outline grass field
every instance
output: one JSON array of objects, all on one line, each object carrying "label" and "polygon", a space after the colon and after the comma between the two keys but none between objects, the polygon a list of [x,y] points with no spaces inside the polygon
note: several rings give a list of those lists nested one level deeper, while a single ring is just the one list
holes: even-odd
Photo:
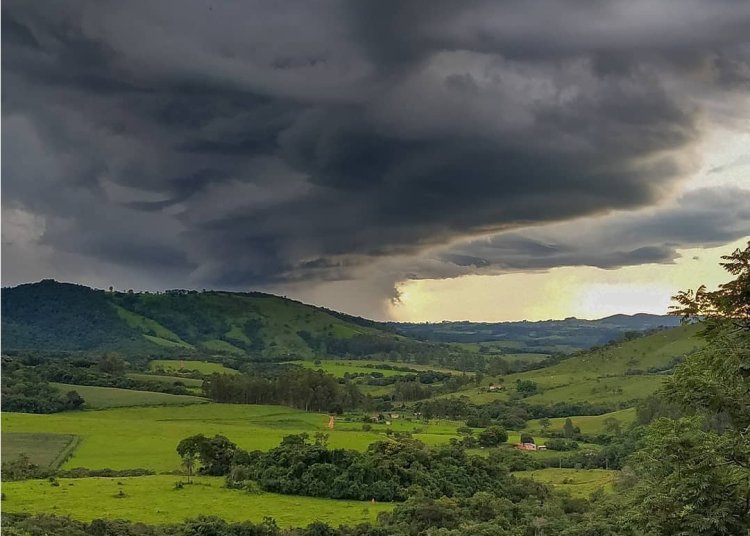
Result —
[{"label": "grass field", "polygon": [[[610,417],[618,420],[624,428],[635,420],[636,413],[635,408],[629,408],[620,411],[612,412],[597,416],[574,416],[570,418],[574,425],[580,427],[582,433],[587,434],[594,435],[606,432],[604,421]],[[551,418],[549,430],[553,431],[558,430],[562,430],[566,418]],[[539,433],[541,426],[538,420],[528,421],[526,430],[532,433]]]},{"label": "grass field", "polygon": [[186,437],[200,433],[210,436],[217,434],[224,435],[244,449],[253,450],[266,450],[277,446],[284,436],[305,432],[312,434],[319,431],[329,433],[329,446],[362,450],[374,441],[387,439],[383,432],[387,429],[415,432],[414,437],[430,444],[446,442],[456,435],[455,430],[461,423],[447,421],[433,422],[428,425],[401,419],[394,421],[392,426],[372,425],[372,431],[362,431],[363,422],[345,422],[339,418],[334,430],[327,430],[328,415],[305,412],[281,406],[239,405],[206,403],[183,406],[113,408],[105,410],[68,412],[46,415],[2,413],[2,432],[48,432],[79,435],[83,438],[71,459],[63,465],[67,468],[78,467],[124,469],[141,467],[158,471],[177,470],[180,462],[175,450],[177,443]]},{"label": "grass field", "polygon": [[[87,521],[95,518],[122,519],[155,524],[177,522],[209,513],[230,521],[249,520],[259,522],[266,516],[272,516],[280,526],[304,526],[315,521],[327,522],[335,526],[342,524],[355,524],[368,521],[375,522],[377,513],[392,510],[393,504],[349,501],[281,495],[263,492],[252,494],[243,491],[223,488],[223,477],[196,477],[193,484],[178,490],[173,486],[180,478],[171,474],[139,477],[59,479],[59,486],[55,487],[45,480],[37,480],[3,483],[4,498],[3,512],[41,512],[70,516],[76,519]],[[121,498],[116,497],[121,490],[126,496]]]},{"label": "grass field", "polygon": [[198,404],[207,403],[206,399],[188,395],[176,395],[147,391],[141,391],[108,387],[86,386],[56,383],[50,383],[64,393],[75,389],[85,401],[85,408],[90,409],[103,409],[134,406],[175,405]]},{"label": "grass field", "polygon": [[587,497],[598,490],[611,491],[618,471],[598,469],[568,469],[548,468],[532,471],[515,472],[514,476],[524,479],[529,479],[549,485],[555,489],[570,492],[573,497]]},{"label": "grass field", "polygon": [[235,374],[239,373],[237,370],[226,367],[221,364],[212,362],[192,360],[154,360],[149,363],[150,370],[155,371],[177,372],[182,371],[198,371],[199,373],[208,375],[213,373],[228,374]]},{"label": "grass field", "polygon": [[2,446],[2,455],[5,461],[11,461],[17,458],[21,453],[29,457],[30,462],[40,466],[55,469],[60,465],[75,448],[79,441],[79,437],[71,434],[35,433],[12,433],[5,431],[0,435]]}]

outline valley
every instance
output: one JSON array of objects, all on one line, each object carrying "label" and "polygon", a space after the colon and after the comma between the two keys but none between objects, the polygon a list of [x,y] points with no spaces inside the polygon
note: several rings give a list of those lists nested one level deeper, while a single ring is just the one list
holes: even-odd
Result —
[{"label": "valley", "polygon": [[[666,409],[658,397],[683,362],[701,354],[707,345],[698,323],[641,332],[625,331],[607,343],[565,353],[530,353],[483,349],[486,343],[416,341],[376,325],[265,296],[257,299],[275,304],[257,317],[257,304],[245,297],[183,294],[125,297],[61,286],[56,300],[91,298],[104,309],[84,324],[93,325],[108,310],[136,332],[114,343],[120,352],[107,345],[73,349],[88,337],[74,336],[56,342],[65,348],[31,351],[23,343],[46,323],[26,316],[23,324],[3,316],[10,332],[11,348],[3,353],[3,511],[12,515],[51,513],[83,522],[125,520],[160,525],[190,523],[196,512],[221,517],[222,523],[245,522],[260,524],[272,516],[280,528],[313,524],[394,526],[418,501],[437,509],[443,500],[463,510],[479,497],[505,488],[533,503],[543,496],[555,504],[595,505],[603,497],[617,497],[625,477],[622,472],[648,424]],[[235,351],[222,343],[241,340],[237,325],[258,317],[255,334]],[[213,301],[232,304],[228,313],[199,309]],[[296,333],[307,347],[274,334],[281,321],[283,333]],[[50,292],[50,283],[40,283],[42,289],[23,290],[36,300]],[[316,332],[304,330],[323,318],[329,323]],[[27,310],[25,303],[14,303],[7,312]],[[341,355],[328,350],[347,340]],[[175,343],[143,347],[159,339]],[[39,311],[52,310],[36,301]]]}]

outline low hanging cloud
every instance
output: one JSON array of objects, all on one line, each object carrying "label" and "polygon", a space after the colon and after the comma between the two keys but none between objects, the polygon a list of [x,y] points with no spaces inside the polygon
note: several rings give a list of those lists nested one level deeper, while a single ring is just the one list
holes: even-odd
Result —
[{"label": "low hanging cloud", "polygon": [[750,190],[735,188],[721,189],[701,189],[690,191],[673,202],[655,209],[618,213],[603,217],[549,225],[544,227],[502,233],[483,239],[471,241],[440,250],[432,258],[440,263],[414,277],[441,278],[473,273],[502,273],[549,269],[562,266],[590,266],[607,269],[654,263],[671,263],[679,257],[679,249],[721,246],[750,235]]},{"label": "low hanging cloud", "polygon": [[[133,285],[240,288],[297,285],[359,277],[372,265],[398,259],[398,277],[444,277],[481,270],[537,269],[576,263],[607,267],[671,260],[676,244],[712,244],[737,235],[740,220],[723,221],[713,208],[732,200],[708,191],[703,199],[682,198],[679,207],[651,217],[648,229],[640,219],[617,216],[640,235],[613,249],[608,238],[621,223],[603,224],[602,232],[576,222],[616,211],[637,210],[662,203],[696,167],[696,147],[707,124],[706,103],[735,101],[742,107],[750,79],[750,4],[740,1],[526,2],[327,2],[319,3],[184,1],[3,3],[3,206],[43,222],[32,237],[6,239],[3,247],[44,248],[54,276],[74,272],[82,257],[106,271],[117,265]],[[24,273],[14,266],[5,281],[23,281]],[[715,218],[698,222],[702,206]],[[670,226],[680,223],[686,230],[676,238]],[[455,245],[494,232],[496,237]],[[747,216],[737,208],[726,218]],[[562,240],[576,229],[579,240]]]}]

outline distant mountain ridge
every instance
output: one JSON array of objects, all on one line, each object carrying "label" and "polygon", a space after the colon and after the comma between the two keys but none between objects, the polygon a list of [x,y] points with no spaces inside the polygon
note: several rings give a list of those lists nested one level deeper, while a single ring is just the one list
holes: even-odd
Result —
[{"label": "distant mountain ridge", "polygon": [[588,320],[571,317],[561,320],[498,322],[447,321],[436,323],[388,323],[396,331],[404,335],[425,341],[459,343],[484,343],[510,341],[523,344],[526,351],[547,351],[552,347],[564,347],[570,350],[581,349],[603,344],[623,336],[626,332],[635,332],[642,333],[657,329],[676,327],[680,325],[680,319],[675,316],[640,313],[632,315],[618,314],[595,320]]}]

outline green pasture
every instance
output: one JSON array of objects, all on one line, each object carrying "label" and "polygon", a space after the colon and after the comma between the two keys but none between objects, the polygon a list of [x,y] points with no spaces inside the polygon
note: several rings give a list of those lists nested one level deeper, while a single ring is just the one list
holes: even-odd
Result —
[{"label": "green pasture", "polygon": [[176,523],[206,513],[231,521],[262,521],[265,516],[273,517],[280,526],[304,526],[317,520],[334,525],[375,522],[378,513],[391,510],[394,504],[336,500],[284,495],[263,492],[252,493],[224,488],[224,479],[220,477],[194,477],[194,484],[187,484],[181,489],[175,489],[175,483],[182,478],[172,475],[105,478],[58,479],[59,486],[53,486],[46,479],[3,483],[3,512],[45,513],[69,516],[86,522],[96,518],[123,519],[152,524]]},{"label": "green pasture", "polygon": [[[635,420],[636,412],[634,407],[625,409],[596,416],[572,416],[570,418],[574,426],[578,426],[583,434],[596,435],[607,432],[603,422],[609,418],[613,418],[619,421],[624,428]],[[551,418],[550,422],[549,431],[558,431],[562,430],[566,418]],[[528,421],[526,430],[532,433],[539,433],[542,427],[539,420]]]},{"label": "green pasture", "polygon": [[673,358],[687,355],[700,348],[705,343],[700,339],[694,336],[701,328],[698,324],[660,331],[651,335],[618,344],[592,350],[561,362],[551,367],[514,375],[513,380],[516,376],[535,380],[552,375],[581,374],[592,376],[624,375],[626,371],[638,369],[644,371],[654,367],[660,368],[668,366]]},{"label": "green pasture", "polygon": [[237,370],[226,367],[221,364],[212,362],[193,360],[154,360],[149,362],[149,369],[152,371],[181,372],[196,371],[202,374],[210,375],[214,373],[227,374],[239,374]]},{"label": "green pasture", "polygon": [[201,404],[206,403],[208,399],[187,395],[177,395],[148,391],[142,391],[107,387],[87,386],[57,383],[50,383],[63,393],[74,390],[83,398],[87,409],[102,409],[135,406],[171,405]]},{"label": "green pasture", "polygon": [[647,371],[656,369],[666,371],[676,359],[682,358],[699,349],[704,343],[694,336],[701,326],[690,325],[657,332],[651,335],[618,344],[591,350],[562,361],[555,365],[536,370],[507,375],[503,379],[506,390],[498,392],[488,392],[485,387],[497,380],[487,376],[482,383],[482,388],[470,387],[457,393],[445,394],[440,397],[467,396],[474,404],[484,404],[508,398],[515,392],[516,380],[532,380],[539,386],[540,392],[525,399],[528,403],[549,404],[561,402],[619,403],[645,398],[659,389],[668,375]]},{"label": "green pasture", "polygon": [[548,468],[538,470],[517,472],[513,475],[522,479],[527,479],[543,483],[552,487],[557,490],[566,491],[575,497],[587,497],[598,490],[611,491],[618,471],[598,469],[569,469]]},{"label": "green pasture", "polygon": [[200,433],[210,436],[220,433],[247,450],[267,450],[278,445],[283,437],[290,434],[324,432],[329,434],[330,447],[363,450],[372,442],[387,439],[386,430],[413,432],[415,438],[430,444],[443,443],[456,436],[455,430],[461,423],[440,420],[429,424],[397,418],[390,427],[373,423],[371,431],[362,431],[363,423],[359,418],[348,422],[338,419],[333,430],[328,429],[328,414],[308,413],[282,406],[240,405],[207,403],[181,406],[127,407],[93,411],[76,411],[45,415],[10,413],[2,413],[2,432],[52,433],[81,435],[82,440],[72,458],[64,464],[64,468],[83,467],[94,469],[110,468],[115,469],[145,468],[157,471],[170,471],[178,468],[180,462],[175,450],[177,443],[186,437]]},{"label": "green pasture", "polygon": [[529,403],[552,404],[559,402],[569,402],[612,403],[625,402],[645,398],[657,391],[663,384],[666,379],[665,375],[646,375],[642,376],[626,376],[604,377],[574,383],[554,389],[550,389],[526,399]]},{"label": "green pasture", "polygon": [[79,441],[79,437],[69,434],[8,432],[4,431],[0,435],[3,461],[11,461],[16,459],[22,454],[28,456],[30,462],[42,467],[57,468],[75,448]]}]

